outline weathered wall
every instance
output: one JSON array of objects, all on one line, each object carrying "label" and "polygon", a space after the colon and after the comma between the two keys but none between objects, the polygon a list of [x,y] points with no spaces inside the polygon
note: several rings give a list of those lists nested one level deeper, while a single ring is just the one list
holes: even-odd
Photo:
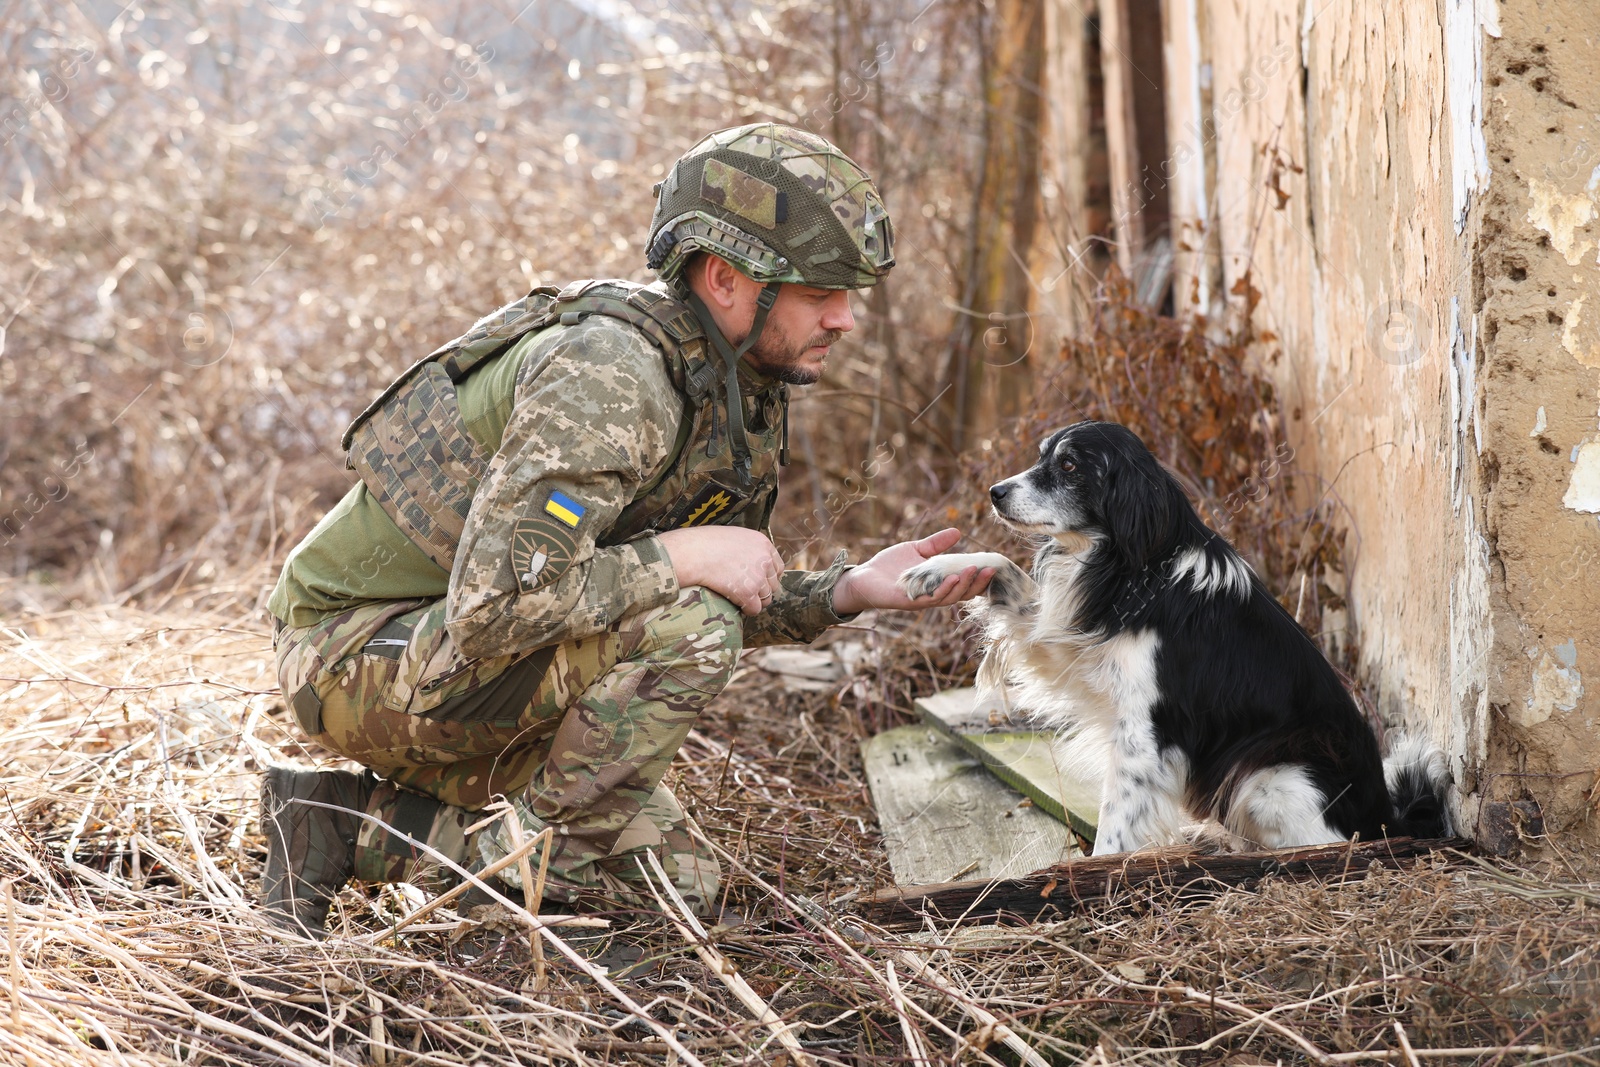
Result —
[{"label": "weathered wall", "polygon": [[1202,7],[1211,67],[1216,166],[1210,216],[1193,224],[1216,231],[1224,294],[1247,272],[1261,295],[1255,325],[1277,338],[1268,345],[1286,417],[1285,431],[1305,467],[1323,474],[1322,494],[1344,505],[1350,614],[1320,620],[1337,644],[1354,640],[1385,720],[1428,732],[1451,750],[1458,774],[1481,762],[1485,561],[1460,458],[1470,416],[1459,411],[1459,368],[1473,359],[1459,309],[1471,306],[1470,232],[1457,233],[1450,175],[1453,165],[1445,33],[1431,5],[1369,3],[1320,5],[1308,21],[1301,2],[1193,1]]},{"label": "weathered wall", "polygon": [[1600,834],[1594,812],[1596,770],[1600,764],[1600,543],[1600,250],[1600,7],[1587,0],[1517,1],[1501,4],[1501,36],[1485,46],[1484,131],[1493,178],[1483,199],[1479,253],[1474,262],[1482,348],[1483,524],[1494,553],[1495,572],[1489,591],[1495,638],[1489,663],[1490,757],[1481,788],[1496,799],[1515,799],[1525,792],[1541,802],[1550,828],[1584,828],[1592,839]]},{"label": "weathered wall", "polygon": [[1298,0],[1166,0],[1162,21],[1170,155],[1155,178],[1168,181],[1179,253],[1174,297],[1180,312],[1205,312],[1216,322],[1241,313],[1245,278],[1261,295],[1254,312],[1263,360],[1279,383],[1287,436],[1347,524],[1349,617],[1321,620],[1353,645],[1386,721],[1430,734],[1450,751],[1462,828],[1486,833],[1481,802],[1538,799],[1552,828],[1594,833],[1584,816],[1600,760],[1600,682],[1600,610],[1592,574],[1600,551],[1600,149],[1600,6],[1589,0],[1440,0],[1436,3]]}]

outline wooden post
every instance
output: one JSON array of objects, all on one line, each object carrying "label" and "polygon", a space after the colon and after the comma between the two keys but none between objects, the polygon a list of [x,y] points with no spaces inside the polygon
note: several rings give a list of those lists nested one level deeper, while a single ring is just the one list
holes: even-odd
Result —
[{"label": "wooden post", "polygon": [[[1171,161],[1168,148],[1163,19],[1161,0],[1102,0],[1100,7],[1100,33],[1107,143],[1118,267],[1151,292],[1140,295],[1154,307],[1160,302],[1156,294],[1164,293],[1166,265],[1141,263],[1141,255],[1169,235]],[[1139,277],[1152,269],[1160,282]]]},{"label": "wooden post", "polygon": [[1139,164],[1133,88],[1134,73],[1130,53],[1126,0],[1102,0],[1100,7],[1101,62],[1104,82],[1106,134],[1117,264],[1123,273],[1132,277],[1134,255],[1144,244],[1143,223],[1137,195]]},{"label": "wooden post", "polygon": [[952,443],[958,451],[991,434],[1008,419],[1024,410],[1031,397],[1035,336],[1036,240],[1040,230],[1041,129],[1044,121],[1045,35],[1044,0],[997,0],[991,7],[976,7],[978,28],[983,36],[980,72],[983,114],[982,164],[972,192],[972,216],[967,267],[953,367],[955,388],[951,399]]}]

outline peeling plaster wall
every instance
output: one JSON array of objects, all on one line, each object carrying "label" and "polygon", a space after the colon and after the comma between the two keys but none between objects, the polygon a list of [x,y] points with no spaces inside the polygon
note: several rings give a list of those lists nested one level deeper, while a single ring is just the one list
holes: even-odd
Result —
[{"label": "peeling plaster wall", "polygon": [[1475,266],[1482,343],[1483,523],[1498,568],[1490,590],[1494,637],[1489,669],[1490,749],[1486,786],[1497,800],[1529,794],[1543,805],[1548,826],[1600,835],[1592,804],[1600,750],[1600,473],[1600,6],[1580,0],[1541,3],[1513,0],[1500,6],[1501,37],[1485,42],[1483,135],[1493,176],[1482,202],[1481,238]]},{"label": "peeling plaster wall", "polygon": [[1451,753],[1457,821],[1472,831],[1483,800],[1539,799],[1551,828],[1595,834],[1584,816],[1600,753],[1600,600],[1593,577],[1600,568],[1600,31],[1600,6],[1589,0],[1438,0],[1438,4],[1303,0],[1168,0],[1163,16],[1171,157],[1166,166],[1180,247],[1175,290],[1180,311],[1242,315],[1242,278],[1262,294],[1253,315],[1302,466],[1319,472],[1348,529],[1350,619],[1324,618],[1324,627],[1347,627],[1386,722],[1429,734]]},{"label": "peeling plaster wall", "polygon": [[[1201,287],[1179,288],[1196,311],[1241,313],[1243,280],[1261,293],[1253,324],[1265,340],[1259,354],[1277,380],[1288,436],[1303,467],[1322,474],[1323,494],[1341,504],[1346,526],[1350,613],[1320,620],[1338,645],[1353,641],[1386,721],[1429,733],[1455,755],[1458,778],[1483,762],[1487,565],[1463,483],[1461,387],[1457,356],[1470,363],[1470,324],[1461,329],[1461,307],[1471,307],[1470,235],[1456,233],[1446,31],[1432,4],[1306,4],[1296,0],[1170,0],[1165,30],[1198,24],[1200,78],[1168,71],[1173,113],[1210,109],[1211,194],[1204,202],[1188,188],[1189,172],[1178,170],[1175,202],[1188,208],[1179,232],[1200,234],[1211,251],[1188,270],[1221,269],[1211,307],[1199,303]],[[1184,100],[1186,84],[1210,82],[1209,101]]]}]

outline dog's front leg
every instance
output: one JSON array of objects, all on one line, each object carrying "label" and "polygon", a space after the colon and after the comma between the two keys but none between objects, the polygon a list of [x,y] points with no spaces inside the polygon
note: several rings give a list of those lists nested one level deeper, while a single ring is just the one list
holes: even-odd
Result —
[{"label": "dog's front leg", "polygon": [[932,558],[905,571],[899,581],[913,599],[933,594],[947,577],[960,573],[968,567],[976,567],[980,570],[992,568],[995,573],[983,595],[995,606],[1016,612],[1033,602],[1038,592],[1033,579],[1010,559],[997,553],[947,553]]},{"label": "dog's front leg", "polygon": [[1094,855],[1129,852],[1179,841],[1186,819],[1183,806],[1184,760],[1175,750],[1159,751],[1147,708],[1132,713],[1120,715],[1108,751],[1108,760],[1093,851]]}]

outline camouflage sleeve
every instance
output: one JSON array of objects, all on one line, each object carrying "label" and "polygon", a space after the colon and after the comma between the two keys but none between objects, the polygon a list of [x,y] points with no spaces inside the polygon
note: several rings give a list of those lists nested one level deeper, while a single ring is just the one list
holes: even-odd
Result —
[{"label": "camouflage sleeve", "polygon": [[651,534],[617,546],[599,547],[595,544],[669,453],[683,412],[659,352],[636,329],[605,316],[592,316],[577,325],[553,328],[538,338],[528,357],[502,441],[474,498],[450,582],[447,627],[463,653],[474,658],[507,655],[601,632],[623,615],[671,603],[679,592],[674,570],[658,539]]},{"label": "camouflage sleeve", "polygon": [[785,643],[810,643],[828,628],[854,619],[856,615],[840,616],[833,611],[832,598],[834,588],[847,567],[845,553],[841,551],[828,569],[821,571],[786,571],[781,580],[782,588],[760,614],[744,621],[744,647],[750,648]]}]

